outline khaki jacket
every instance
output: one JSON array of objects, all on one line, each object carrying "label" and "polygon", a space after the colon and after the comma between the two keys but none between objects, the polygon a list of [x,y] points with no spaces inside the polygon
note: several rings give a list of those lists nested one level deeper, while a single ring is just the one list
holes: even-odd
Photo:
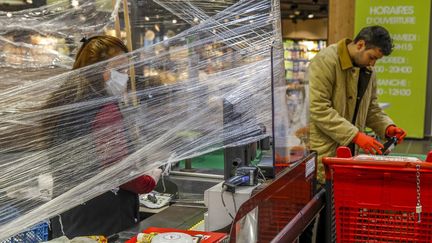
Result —
[{"label": "khaki jacket", "polygon": [[382,111],[378,104],[376,90],[377,84],[375,70],[373,72],[367,88],[361,101],[358,112],[355,126],[351,123],[356,103],[359,72],[359,68],[353,66],[348,52],[347,45],[352,40],[344,39],[320,51],[312,60],[308,69],[308,75],[310,87],[310,143],[311,149],[318,151],[318,177],[322,182],[324,170],[321,161],[322,157],[329,156],[334,156],[338,146],[347,146],[353,139],[358,131],[363,131],[366,126],[374,130],[377,135],[381,137],[385,137],[385,129],[394,122]]}]

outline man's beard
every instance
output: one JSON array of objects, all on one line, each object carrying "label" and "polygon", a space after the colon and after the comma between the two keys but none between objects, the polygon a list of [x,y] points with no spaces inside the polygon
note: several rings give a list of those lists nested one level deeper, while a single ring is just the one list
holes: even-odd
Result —
[{"label": "man's beard", "polygon": [[355,60],[353,60],[353,65],[354,67],[363,68],[369,66],[365,64],[360,64]]}]

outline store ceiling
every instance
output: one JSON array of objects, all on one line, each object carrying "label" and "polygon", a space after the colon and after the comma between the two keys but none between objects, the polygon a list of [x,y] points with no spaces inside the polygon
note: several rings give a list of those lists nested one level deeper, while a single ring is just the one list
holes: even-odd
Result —
[{"label": "store ceiling", "polygon": [[280,0],[281,10],[282,19],[291,19],[294,21],[299,20],[303,20],[315,18],[328,18],[328,0]]},{"label": "store ceiling", "polygon": [[[328,18],[328,0],[280,0],[281,10],[282,19],[305,20],[309,18]],[[27,1],[23,0],[17,1],[18,0],[11,1],[13,2],[19,2],[19,5],[10,3],[12,2],[10,1],[0,0],[0,11],[16,11],[29,8],[42,6],[46,4],[46,0],[37,0]],[[201,1],[206,4],[206,9],[210,6],[214,8],[216,12],[221,10],[217,7],[225,6],[229,3],[231,4],[239,0],[211,0],[211,4],[206,3],[206,1]],[[139,6],[144,2],[148,3],[150,0],[132,0]],[[154,8],[145,8],[147,9],[155,11],[160,7],[158,6]]]}]

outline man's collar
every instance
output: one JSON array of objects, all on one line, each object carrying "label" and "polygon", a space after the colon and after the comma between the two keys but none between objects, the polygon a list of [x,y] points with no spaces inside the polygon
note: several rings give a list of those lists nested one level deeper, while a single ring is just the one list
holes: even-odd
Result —
[{"label": "man's collar", "polygon": [[347,46],[352,40],[346,38],[341,40],[337,43],[337,50],[341,65],[341,68],[344,70],[354,67],[350,57]]}]

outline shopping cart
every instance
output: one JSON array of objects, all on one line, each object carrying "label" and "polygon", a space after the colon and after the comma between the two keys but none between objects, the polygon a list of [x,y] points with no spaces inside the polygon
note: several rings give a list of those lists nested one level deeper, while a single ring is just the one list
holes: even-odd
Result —
[{"label": "shopping cart", "polygon": [[345,146],[338,149],[336,158],[322,158],[326,169],[326,177],[328,196],[331,202],[330,208],[333,222],[333,241],[346,243],[347,242],[403,242],[432,243],[432,150],[428,155],[425,162],[413,157],[383,156],[359,155],[352,157]]}]

